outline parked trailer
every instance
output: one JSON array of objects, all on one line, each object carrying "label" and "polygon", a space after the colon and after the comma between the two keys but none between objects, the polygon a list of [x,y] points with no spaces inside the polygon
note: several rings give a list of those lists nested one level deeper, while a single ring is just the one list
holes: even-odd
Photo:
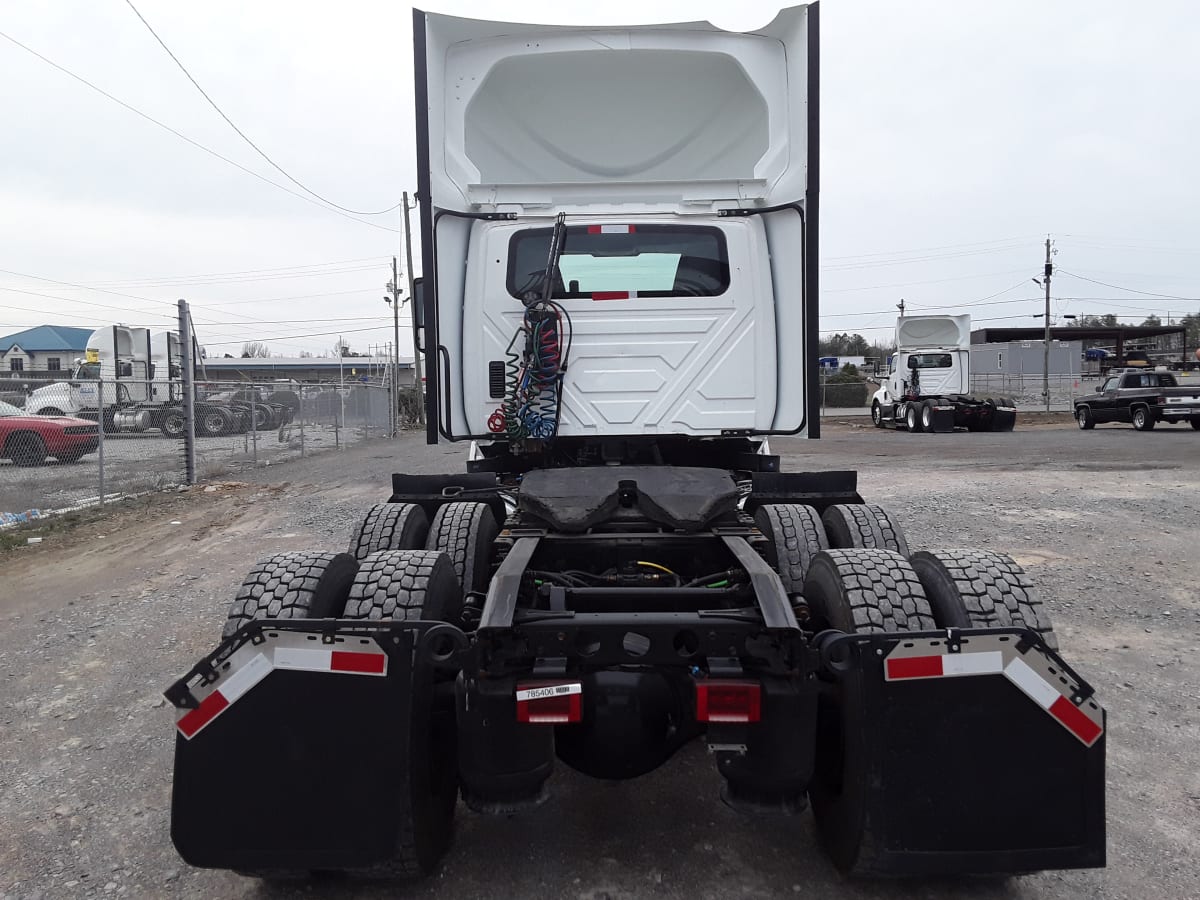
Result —
[{"label": "parked trailer", "polygon": [[[1105,714],[1089,684],[1062,658],[1044,606],[1013,559],[985,550],[911,550],[896,517],[859,496],[854,472],[782,473],[769,436],[819,437],[817,352],[817,6],[784,9],[768,27],[743,35],[696,23],[648,28],[554,28],[414,13],[429,442],[473,442],[466,473],[393,475],[390,494],[354,529],[349,549],[277,554],[256,565],[237,594],[219,643],[165,692],[177,713],[171,837],[186,862],[275,879],[318,871],[398,877],[429,873],[447,849],[459,798],[477,814],[534,816],[548,798],[556,761],[597,779],[629,780],[663,765],[689,741],[704,741],[723,780],[722,800],[746,813],[797,814],[810,807],[823,844],[842,870],[868,875],[1003,873],[1104,865]],[[230,814],[236,785],[256,791],[253,815]],[[705,108],[712,96],[728,97],[718,117]]]},{"label": "parked trailer", "polygon": [[970,394],[970,315],[937,315],[933,316],[903,316],[898,320],[896,336],[897,352],[889,360],[889,375],[873,396],[871,407],[872,420],[876,427],[902,429],[912,432],[951,432],[957,429],[972,431],[1012,431],[1016,421],[1016,406],[1010,398],[980,398]]}]

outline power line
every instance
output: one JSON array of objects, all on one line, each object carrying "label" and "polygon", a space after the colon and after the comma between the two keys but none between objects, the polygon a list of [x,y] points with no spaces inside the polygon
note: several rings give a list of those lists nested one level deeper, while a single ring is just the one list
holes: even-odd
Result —
[{"label": "power line", "polygon": [[902,250],[873,252],[854,255],[825,257],[824,261],[865,259],[874,257],[906,256],[914,254],[921,254],[938,251],[952,250],[1023,242],[1031,239],[1026,236],[1015,236],[1017,237],[1002,238],[990,240]]},{"label": "power line", "polygon": [[356,222],[393,233],[399,233],[399,230],[361,219],[329,206],[275,182],[228,158],[114,96],[86,79],[69,70],[5,33],[0,30],[0,36],[66,75],[88,87],[113,102],[214,157],[265,183],[305,201],[315,206]]},{"label": "power line", "polygon": [[331,275],[339,275],[376,270],[380,267],[376,264],[349,266],[341,268],[307,272],[265,274],[249,277],[218,277],[165,280],[155,281],[147,279],[140,282],[116,283],[120,286],[146,288],[218,285],[251,282],[283,280],[299,278],[308,278]]},{"label": "power line", "polygon": [[[168,301],[149,298],[101,288],[95,288],[85,285],[60,281],[41,276],[0,269],[0,273],[41,281],[56,285],[92,291],[149,303],[155,303],[174,308],[176,304]],[[67,302],[78,303],[85,305],[102,306],[104,305],[73,298],[53,297]],[[5,287],[0,290],[14,291],[20,293],[31,293],[38,296],[51,296],[14,288]],[[237,315],[253,324],[253,318],[236,313],[227,313]],[[122,311],[131,311],[126,308],[108,307]],[[193,304],[197,310],[205,307]],[[200,319],[201,324],[212,324]],[[178,317],[173,315],[169,317],[174,319]]]},{"label": "power line", "polygon": [[1013,269],[1002,272],[982,273],[971,275],[956,276],[947,278],[871,285],[857,287],[832,289],[822,288],[822,294],[828,294],[854,292],[858,292],[870,290],[943,283],[955,281],[1005,276],[1024,272],[1026,269]]},{"label": "power line", "polygon": [[200,273],[185,275],[173,275],[151,276],[140,278],[100,282],[95,283],[107,286],[134,286],[143,282],[155,282],[176,283],[192,279],[211,278],[276,273],[280,274],[294,270],[324,268],[335,266],[345,266],[357,263],[386,260],[386,256],[373,256],[369,257],[290,266],[281,266],[259,269],[214,273]]},{"label": "power line", "polygon": [[1160,293],[1148,292],[1109,283],[1082,276],[1056,267],[1057,272],[1082,280],[1106,287],[1161,299],[1166,299],[1179,300],[1187,302],[1192,302],[1196,299]]},{"label": "power line", "polygon": [[1007,252],[1027,249],[1027,245],[1023,243],[1015,243],[1011,245],[971,250],[965,250],[899,258],[892,260],[871,260],[856,264],[844,264],[822,265],[821,269],[825,271],[846,271],[890,267],[916,263],[940,261],[962,258],[990,253]]},{"label": "power line", "polygon": [[201,86],[138,10],[130,0],[126,0],[127,4],[167,54],[209,104],[224,120],[258,155],[290,181],[309,194],[332,207],[350,214],[371,216],[382,215],[398,209],[403,201],[398,202],[387,209],[372,211],[356,210],[342,206],[310,189],[281,167],[256,144],[234,123]]},{"label": "power line", "polygon": [[[281,341],[312,337],[317,337],[358,333],[380,330],[390,330],[390,325],[383,325],[375,327],[305,334],[293,334],[271,337],[264,337],[256,338],[259,342]],[[201,342],[206,346],[222,346],[244,342],[244,339],[219,342],[207,341]]]}]

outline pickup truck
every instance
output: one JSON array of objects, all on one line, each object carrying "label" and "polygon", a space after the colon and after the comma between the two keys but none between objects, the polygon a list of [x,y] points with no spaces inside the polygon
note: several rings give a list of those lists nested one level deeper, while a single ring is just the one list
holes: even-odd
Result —
[{"label": "pickup truck", "polygon": [[1089,430],[1099,423],[1112,422],[1129,422],[1136,430],[1149,431],[1160,421],[1171,423],[1190,421],[1193,429],[1200,430],[1200,387],[1180,387],[1172,373],[1142,370],[1111,374],[1093,393],[1074,399],[1075,419],[1080,429]]}]

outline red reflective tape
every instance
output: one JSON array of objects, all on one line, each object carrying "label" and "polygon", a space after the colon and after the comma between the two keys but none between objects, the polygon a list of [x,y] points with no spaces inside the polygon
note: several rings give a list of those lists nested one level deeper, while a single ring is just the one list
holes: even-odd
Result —
[{"label": "red reflective tape", "polygon": [[610,300],[629,299],[630,295],[628,291],[607,291],[603,292],[593,292],[591,296],[594,301]]},{"label": "red reflective tape", "polygon": [[1066,697],[1061,696],[1049,706],[1049,712],[1082,741],[1089,746],[1098,738],[1102,731],[1101,726],[1094,722],[1080,710]]},{"label": "red reflective tape", "polygon": [[331,655],[330,671],[370,674],[383,674],[385,670],[386,655],[379,653],[360,653],[344,651],[333,651]]},{"label": "red reflective tape", "polygon": [[597,225],[588,225],[587,228],[587,234],[601,234],[601,226]]},{"label": "red reflective tape", "polygon": [[190,738],[229,706],[229,701],[218,691],[214,691],[196,707],[181,717],[177,723],[177,728],[185,737]]},{"label": "red reflective tape", "polygon": [[943,656],[934,656],[914,657],[889,659],[886,661],[888,678],[894,679],[938,677],[943,675],[942,660]]}]

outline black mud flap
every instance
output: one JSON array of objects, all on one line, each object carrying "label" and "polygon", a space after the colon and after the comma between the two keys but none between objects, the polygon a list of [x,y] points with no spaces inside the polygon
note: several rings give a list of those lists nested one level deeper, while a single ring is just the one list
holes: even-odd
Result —
[{"label": "black mud flap", "polygon": [[860,693],[862,715],[849,716],[843,751],[860,759],[854,792],[860,801],[849,818],[861,818],[861,826],[842,831],[853,834],[858,847],[845,848],[839,865],[856,873],[880,875],[996,874],[1105,865],[1105,713],[1086,684],[1029,630],[991,629],[919,635],[857,635],[836,640],[854,642],[854,653],[827,647],[823,653],[861,670],[862,677],[843,678],[845,689]]},{"label": "black mud flap", "polygon": [[936,433],[951,433],[955,431],[956,409],[952,404],[946,403],[942,404],[934,404],[931,408],[931,425],[925,430]]},{"label": "black mud flap", "polygon": [[432,622],[389,622],[280,620],[249,623],[165,693],[178,710],[171,819],[172,842],[190,865],[258,873],[357,869],[391,859],[398,843],[400,823],[395,813],[405,780],[397,775],[397,759],[406,758],[414,660],[428,649],[435,630],[457,647],[458,629]]}]

